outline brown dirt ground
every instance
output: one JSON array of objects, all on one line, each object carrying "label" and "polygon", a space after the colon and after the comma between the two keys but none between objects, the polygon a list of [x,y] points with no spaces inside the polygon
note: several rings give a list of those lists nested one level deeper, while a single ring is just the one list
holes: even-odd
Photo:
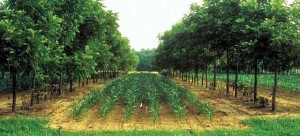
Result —
[{"label": "brown dirt ground", "polygon": [[[7,117],[19,114],[31,116],[45,117],[50,119],[49,126],[53,128],[61,127],[65,130],[72,131],[84,131],[119,130],[143,130],[147,129],[154,130],[182,130],[189,129],[200,130],[229,129],[246,129],[249,127],[242,124],[241,121],[251,117],[267,117],[271,118],[286,117],[300,117],[300,94],[290,94],[284,91],[279,91],[278,96],[278,109],[276,113],[271,112],[270,105],[266,108],[254,108],[252,104],[242,99],[240,95],[236,99],[231,96],[226,96],[220,92],[213,92],[200,86],[194,85],[191,83],[174,80],[180,85],[195,93],[198,98],[212,106],[214,112],[214,116],[212,120],[208,119],[203,115],[194,110],[190,105],[186,105],[186,115],[185,119],[181,120],[173,113],[171,107],[166,103],[160,103],[160,116],[157,123],[153,123],[151,115],[146,104],[142,107],[137,107],[130,120],[125,122],[124,117],[124,112],[121,104],[118,104],[109,116],[105,119],[101,119],[99,116],[99,106],[95,106],[88,111],[82,118],[75,120],[70,115],[70,106],[73,100],[77,100],[85,94],[96,88],[103,88],[104,83],[98,84],[91,84],[87,87],[81,87],[77,88],[76,92],[43,102],[40,104],[34,106],[27,110],[22,110],[18,109],[18,112],[14,114],[10,113],[11,99],[9,101],[10,94],[0,94],[0,116]],[[269,93],[266,88],[259,88],[259,95],[266,97],[270,100]],[[21,99],[18,99],[18,108],[21,104]],[[21,92],[18,96],[23,96]]]}]

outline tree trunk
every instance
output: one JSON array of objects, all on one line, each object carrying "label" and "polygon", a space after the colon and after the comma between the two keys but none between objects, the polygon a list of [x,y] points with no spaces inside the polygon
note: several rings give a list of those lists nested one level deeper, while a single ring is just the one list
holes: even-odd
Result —
[{"label": "tree trunk", "polygon": [[238,86],[238,77],[239,71],[238,62],[236,66],[235,77],[234,89],[235,95],[234,93],[235,98],[237,98]]},{"label": "tree trunk", "polygon": [[217,72],[216,74],[217,70],[216,62],[215,61],[214,68],[214,73],[213,86],[213,87],[215,91],[217,84],[216,80]]},{"label": "tree trunk", "polygon": [[186,72],[186,82],[188,82],[188,72]]},{"label": "tree trunk", "polygon": [[181,72],[181,78],[182,82],[184,79],[184,75],[183,74],[185,73]]},{"label": "tree trunk", "polygon": [[259,61],[255,60],[255,65],[254,72],[255,78],[254,82],[253,97],[254,103],[258,102],[257,101],[257,92],[258,78],[258,62]]},{"label": "tree trunk", "polygon": [[229,67],[230,63],[229,58],[229,48],[227,45],[226,52],[226,57],[227,61],[226,74],[227,78],[226,79],[226,94],[229,95]]},{"label": "tree trunk", "polygon": [[188,82],[190,82],[190,79],[191,75],[189,70],[188,75]]},{"label": "tree trunk", "polygon": [[96,83],[96,74],[92,74],[93,83]]},{"label": "tree trunk", "polygon": [[81,81],[82,87],[85,87],[85,79],[82,79],[82,83]]},{"label": "tree trunk", "polygon": [[62,74],[60,74],[59,85],[59,86],[58,90],[59,88],[58,92],[59,94],[58,93],[59,96],[62,95],[62,89],[63,91],[62,87],[63,81]]},{"label": "tree trunk", "polygon": [[36,72],[33,70],[32,84],[32,89],[35,90],[36,88]]},{"label": "tree trunk", "polygon": [[276,110],[276,94],[277,90],[278,78],[278,67],[275,68],[274,77],[274,88],[272,94],[272,111],[275,112]]},{"label": "tree trunk", "polygon": [[191,70],[191,78],[193,84],[194,82],[194,74]]},{"label": "tree trunk", "polygon": [[17,89],[16,91],[17,87],[16,84],[17,86],[17,75],[16,68],[11,68],[13,69],[12,72],[12,78],[13,84],[12,82],[13,95],[12,108],[12,112],[15,112],[16,108],[16,99],[17,95],[16,97]]},{"label": "tree trunk", "polygon": [[204,70],[202,70],[202,82],[201,84],[203,87],[204,83]]},{"label": "tree trunk", "polygon": [[205,75],[206,85],[206,89],[208,86],[208,68],[206,64],[205,72],[206,71]]},{"label": "tree trunk", "polygon": [[81,85],[81,78],[79,78],[78,81],[78,87],[82,86]]},{"label": "tree trunk", "polygon": [[198,86],[199,82],[199,80],[198,82],[199,78],[199,74],[198,76],[199,72],[199,69],[197,68],[195,72],[196,76],[196,83]]},{"label": "tree trunk", "polygon": [[68,70],[69,80],[69,92],[73,92],[73,78],[72,74],[70,70]]},{"label": "tree trunk", "polygon": [[73,92],[73,82],[72,77],[71,75],[69,82],[69,87],[70,85],[69,92]]}]

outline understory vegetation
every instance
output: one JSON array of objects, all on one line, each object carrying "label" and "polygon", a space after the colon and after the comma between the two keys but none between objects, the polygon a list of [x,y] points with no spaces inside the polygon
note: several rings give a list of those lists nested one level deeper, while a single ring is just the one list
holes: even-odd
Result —
[{"label": "understory vegetation", "polygon": [[[285,91],[296,92],[300,92],[300,75],[298,74],[279,74],[278,77],[280,79],[278,82],[278,89]],[[260,87],[265,87],[272,88],[272,87],[274,83],[272,79],[274,78],[272,74],[259,74],[258,77],[259,80],[258,85]],[[252,86],[254,81],[254,79],[252,74],[239,74],[239,79],[238,84],[242,84],[246,86]],[[226,74],[224,73],[222,74],[218,73],[217,80],[226,82]],[[230,74],[230,82],[233,83],[234,81],[234,74]],[[211,82],[213,79],[213,74],[211,73],[209,75],[208,73],[208,78]]]}]

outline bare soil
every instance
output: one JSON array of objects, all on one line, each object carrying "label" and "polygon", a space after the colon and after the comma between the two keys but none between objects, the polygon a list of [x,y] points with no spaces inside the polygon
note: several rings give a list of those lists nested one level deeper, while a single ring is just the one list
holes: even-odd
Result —
[{"label": "bare soil", "polygon": [[[207,119],[203,114],[197,112],[194,107],[187,104],[185,105],[186,111],[186,115],[185,119],[180,120],[173,112],[169,104],[167,103],[161,102],[159,106],[160,108],[160,116],[157,123],[153,123],[151,113],[147,105],[143,105],[142,107],[137,106],[134,113],[129,121],[125,121],[123,108],[122,104],[118,104],[109,116],[105,119],[101,119],[99,116],[99,105],[92,107],[81,119],[73,119],[70,115],[70,106],[74,100],[76,101],[89,92],[94,89],[104,88],[104,83],[92,84],[86,87],[78,87],[76,92],[53,99],[42,102],[26,110],[17,109],[19,110],[14,114],[10,112],[11,100],[11,94],[0,94],[0,116],[5,117],[9,117],[18,114],[26,115],[36,117],[45,117],[49,119],[48,126],[54,128],[62,127],[62,129],[70,131],[84,131],[119,130],[182,130],[201,130],[230,129],[248,129],[249,127],[241,123],[242,120],[253,117],[267,117],[271,118],[286,117],[300,117],[300,94],[291,94],[286,91],[279,91],[277,101],[278,105],[278,109],[276,113],[271,112],[270,104],[267,108],[255,108],[251,102],[243,100],[240,93],[237,99],[232,96],[227,96],[222,92],[213,92],[199,85],[194,85],[191,83],[179,81],[175,80],[179,85],[184,87],[195,93],[199,100],[206,102],[214,109],[214,116],[212,120]],[[267,98],[271,101],[270,92],[263,88],[259,88],[259,96],[263,96]],[[21,97],[25,93],[19,93],[18,96],[17,106],[20,107],[21,103]]]}]

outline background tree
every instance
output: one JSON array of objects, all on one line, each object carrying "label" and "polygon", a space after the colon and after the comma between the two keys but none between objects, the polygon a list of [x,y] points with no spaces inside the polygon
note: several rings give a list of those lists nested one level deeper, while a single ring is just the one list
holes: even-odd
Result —
[{"label": "background tree", "polygon": [[141,51],[137,51],[136,53],[139,58],[139,61],[136,68],[137,71],[152,71],[154,70],[152,64],[155,51],[155,49],[142,49]]}]

